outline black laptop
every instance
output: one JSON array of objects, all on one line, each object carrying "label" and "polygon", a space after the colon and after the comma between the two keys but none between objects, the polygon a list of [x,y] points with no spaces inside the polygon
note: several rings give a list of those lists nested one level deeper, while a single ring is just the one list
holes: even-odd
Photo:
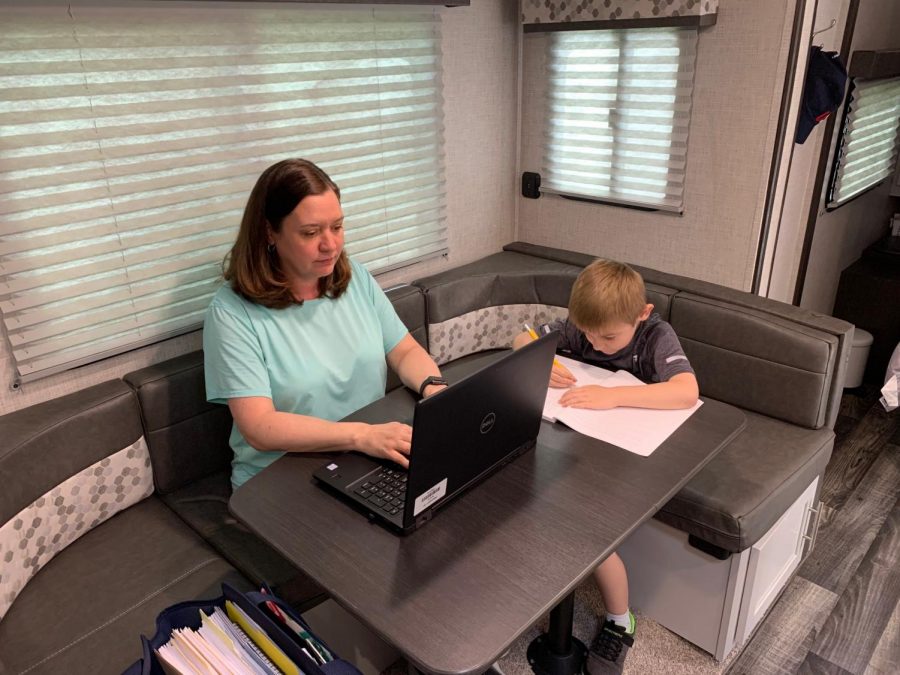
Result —
[{"label": "black laptop", "polygon": [[[339,497],[350,500],[370,516],[395,531],[409,533],[427,522],[436,510],[520,454],[534,447],[540,427],[553,358],[558,336],[553,332],[506,355],[416,404],[412,423],[413,431],[408,470],[356,452],[349,452],[331,460],[314,472],[317,482]],[[350,416],[356,421],[387,422],[377,401]]]}]

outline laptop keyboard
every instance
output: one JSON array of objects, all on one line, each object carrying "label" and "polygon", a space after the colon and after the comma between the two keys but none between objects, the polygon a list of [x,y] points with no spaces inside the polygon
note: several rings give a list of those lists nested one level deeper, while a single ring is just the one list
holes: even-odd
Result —
[{"label": "laptop keyboard", "polygon": [[373,506],[390,515],[395,515],[402,512],[404,507],[407,483],[407,475],[403,470],[387,468],[382,466],[379,472],[369,477],[353,492]]}]

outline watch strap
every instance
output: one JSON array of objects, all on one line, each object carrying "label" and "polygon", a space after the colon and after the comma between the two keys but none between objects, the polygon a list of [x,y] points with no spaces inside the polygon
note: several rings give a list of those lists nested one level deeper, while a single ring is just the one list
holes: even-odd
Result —
[{"label": "watch strap", "polygon": [[421,384],[418,392],[420,397],[424,395],[424,391],[426,387],[433,384],[446,385],[448,384],[447,380],[443,377],[431,375],[425,378]]}]

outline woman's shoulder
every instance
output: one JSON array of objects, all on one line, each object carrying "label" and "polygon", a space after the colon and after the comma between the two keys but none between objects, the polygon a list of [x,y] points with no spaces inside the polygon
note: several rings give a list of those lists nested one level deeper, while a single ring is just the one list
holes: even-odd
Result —
[{"label": "woman's shoulder", "polygon": [[348,256],[349,261],[351,269],[351,279],[356,278],[363,278],[372,276],[370,272],[360,263],[354,259]]},{"label": "woman's shoulder", "polygon": [[364,265],[348,257],[351,269],[351,279],[348,288],[356,292],[364,293],[372,288],[377,283],[372,275]]},{"label": "woman's shoulder", "polygon": [[224,282],[216,291],[213,295],[208,309],[208,313],[224,312],[229,314],[243,317],[249,315],[259,306],[236,293],[228,282]]},{"label": "woman's shoulder", "polygon": [[227,309],[235,309],[240,307],[246,301],[234,291],[228,282],[223,282],[215,292],[212,297],[210,304],[211,307],[215,307]]}]

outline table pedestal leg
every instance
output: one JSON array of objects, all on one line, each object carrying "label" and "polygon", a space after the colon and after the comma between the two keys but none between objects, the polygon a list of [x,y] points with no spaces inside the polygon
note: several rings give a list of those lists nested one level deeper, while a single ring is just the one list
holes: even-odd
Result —
[{"label": "table pedestal leg", "polygon": [[548,632],[539,636],[531,642],[527,650],[527,659],[535,675],[574,675],[582,672],[587,652],[586,646],[572,635],[574,608],[574,590],[551,611]]}]

